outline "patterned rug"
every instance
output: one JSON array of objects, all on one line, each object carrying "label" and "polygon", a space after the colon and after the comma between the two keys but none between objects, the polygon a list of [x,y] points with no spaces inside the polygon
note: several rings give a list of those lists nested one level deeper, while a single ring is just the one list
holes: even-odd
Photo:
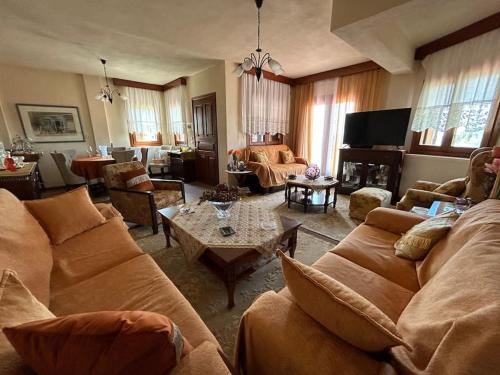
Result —
[{"label": "patterned rug", "polygon": [[[230,310],[226,308],[227,296],[224,284],[213,272],[199,261],[188,267],[181,249],[174,243],[174,247],[166,249],[165,244],[165,239],[162,231],[157,235],[152,235],[150,228],[139,227],[129,230],[144,251],[150,254],[160,267],[179,289],[183,295],[187,298],[204,321],[217,338],[226,354],[232,358],[237,330],[240,318],[244,311],[248,308],[258,295],[270,290],[279,291],[284,285],[279,261],[275,259],[258,269],[253,273],[239,279],[236,285],[235,298],[236,306]],[[276,193],[264,196],[254,196],[243,199],[250,201],[255,200],[264,200],[270,207],[285,216],[296,218],[304,222],[303,227],[298,233],[298,241],[295,258],[306,264],[312,264],[352,230],[358,224],[348,217],[348,197],[340,196],[335,210],[331,209],[327,214],[318,212],[305,214],[298,209],[289,209],[283,204],[284,198],[284,193]]]}]

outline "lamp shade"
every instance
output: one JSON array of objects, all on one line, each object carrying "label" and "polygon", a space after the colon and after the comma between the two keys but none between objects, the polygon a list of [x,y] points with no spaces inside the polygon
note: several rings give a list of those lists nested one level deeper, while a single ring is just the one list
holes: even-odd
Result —
[{"label": "lamp shade", "polygon": [[242,64],[238,64],[240,65],[237,65],[235,69],[233,70],[233,74],[239,77],[241,77],[244,71],[244,68],[243,70]]},{"label": "lamp shade", "polygon": [[247,71],[251,69],[253,65],[251,60],[249,59],[245,59],[245,61],[241,64],[244,70]]},{"label": "lamp shade", "polygon": [[271,58],[270,58],[268,62],[268,64],[271,69],[275,75],[279,75],[283,73],[284,73],[284,71],[281,66],[279,62]]}]

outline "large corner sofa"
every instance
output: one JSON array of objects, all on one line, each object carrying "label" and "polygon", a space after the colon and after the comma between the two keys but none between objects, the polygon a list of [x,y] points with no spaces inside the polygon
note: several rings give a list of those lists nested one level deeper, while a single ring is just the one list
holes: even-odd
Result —
[{"label": "large corner sofa", "polygon": [[244,314],[241,321],[236,352],[236,363],[244,374],[374,374],[385,375],[394,374],[479,375],[498,374],[500,365],[500,200],[489,199],[469,209],[455,223],[448,235],[435,245],[423,260],[415,262],[395,256],[393,246],[403,233],[424,219],[411,213],[387,208],[377,208],[369,213],[365,222],[359,226],[333,249],[318,260],[312,267],[334,278],[369,300],[394,321],[403,338],[412,348],[397,346],[380,353],[368,353],[343,341],[307,314],[296,303],[287,287],[277,293],[271,291],[260,296]]},{"label": "large corner sofa", "polygon": [[[280,151],[289,151],[290,149],[287,145],[281,144],[279,145],[257,145],[249,146],[242,150],[242,158],[245,162],[248,169],[254,173],[253,179],[255,183],[250,186],[254,190],[264,192],[271,191],[272,189],[284,186],[286,178],[291,174],[300,175],[305,173],[308,163],[304,158],[295,156],[295,163],[283,164],[280,155]],[[270,164],[260,163],[256,162],[252,157],[252,152],[258,152],[260,151],[265,152]]]},{"label": "large corner sofa", "polygon": [[[150,257],[139,248],[128,232],[120,214],[109,204],[95,205],[107,220],[103,224],[69,239],[58,245],[53,245],[40,223],[33,217],[23,203],[6,190],[0,188],[0,265],[2,269],[13,269],[31,292],[57,316],[86,312],[124,310],[139,310],[159,313],[170,317],[195,349],[174,368],[175,374],[229,374],[219,351],[220,347],[216,339],[190,304]],[[1,332],[0,335],[0,374],[30,373]]]}]

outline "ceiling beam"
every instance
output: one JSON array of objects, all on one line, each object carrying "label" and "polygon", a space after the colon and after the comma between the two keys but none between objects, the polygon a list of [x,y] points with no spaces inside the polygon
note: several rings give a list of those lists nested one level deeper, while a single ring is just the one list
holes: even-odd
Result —
[{"label": "ceiling beam", "polygon": [[322,72],[298,78],[292,80],[292,85],[296,85],[314,82],[327,79],[349,75],[377,69],[381,69],[381,66],[372,61],[370,61],[361,63],[340,68]]},{"label": "ceiling beam", "polygon": [[481,20],[456,31],[417,48],[415,52],[415,60],[422,60],[428,55],[457,44],[494,30],[500,27],[500,11],[494,14]]},{"label": "ceiling beam", "polygon": [[185,77],[182,77],[167,83],[163,85],[163,90],[166,91],[172,88],[182,85],[186,85],[187,83],[187,81]]},{"label": "ceiling beam", "polygon": [[[262,70],[264,78],[270,80],[276,81],[282,83],[290,85],[292,85],[293,79],[290,78],[285,76],[280,75],[276,75],[271,72],[264,70]],[[244,72],[244,73],[248,74],[255,75],[255,68],[253,68],[249,70]]]}]

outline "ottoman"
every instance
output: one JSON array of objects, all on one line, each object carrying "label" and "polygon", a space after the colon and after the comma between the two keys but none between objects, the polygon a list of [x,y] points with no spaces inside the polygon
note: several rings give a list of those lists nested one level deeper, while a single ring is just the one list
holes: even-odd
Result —
[{"label": "ottoman", "polygon": [[390,206],[392,196],[392,192],[383,189],[366,187],[351,193],[350,197],[349,212],[350,217],[361,220],[365,220],[366,215],[375,208],[380,207],[386,207]]}]

